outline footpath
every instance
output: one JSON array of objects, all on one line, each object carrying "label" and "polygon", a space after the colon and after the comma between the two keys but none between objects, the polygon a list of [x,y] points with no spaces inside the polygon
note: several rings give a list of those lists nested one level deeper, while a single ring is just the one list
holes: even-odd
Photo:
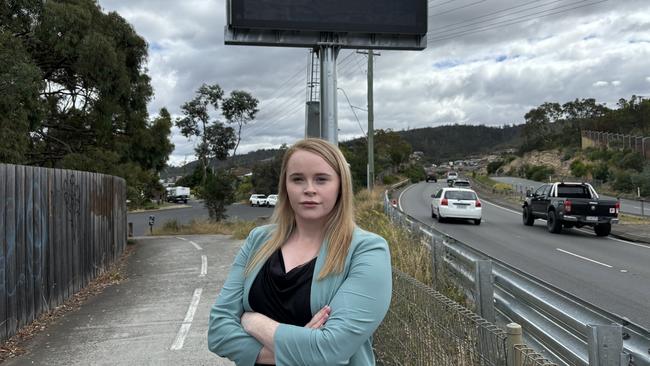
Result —
[{"label": "footpath", "polygon": [[28,353],[3,363],[8,366],[27,365],[204,365],[230,366],[234,364],[211,353],[207,347],[207,335],[209,311],[225,280],[233,260],[242,242],[223,235],[199,235],[176,237],[146,237],[136,238],[136,250],[128,260],[126,280],[110,287],[81,306],[79,310],[68,313],[24,345]]},{"label": "footpath", "polygon": [[[644,224],[622,223],[624,224],[616,224],[612,225],[612,230],[610,235],[614,237],[635,242],[650,244],[650,225]],[[482,199],[519,212],[522,209],[521,202],[517,202],[513,196],[508,196],[496,193],[480,184],[476,184],[476,181],[472,181],[472,187],[479,195]]]}]

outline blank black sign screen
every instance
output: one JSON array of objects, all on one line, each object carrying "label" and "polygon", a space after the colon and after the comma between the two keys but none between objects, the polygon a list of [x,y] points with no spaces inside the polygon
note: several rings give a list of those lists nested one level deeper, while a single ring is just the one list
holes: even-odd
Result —
[{"label": "blank black sign screen", "polygon": [[426,34],[427,28],[427,0],[266,0],[231,0],[231,27],[238,28],[332,32],[374,33],[413,34],[418,35]]}]

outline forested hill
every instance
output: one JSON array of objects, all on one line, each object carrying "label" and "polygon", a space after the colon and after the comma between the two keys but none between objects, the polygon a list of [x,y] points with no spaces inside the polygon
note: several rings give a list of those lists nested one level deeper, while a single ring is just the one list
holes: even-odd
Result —
[{"label": "forested hill", "polygon": [[[259,162],[267,159],[271,159],[279,153],[279,149],[261,149],[241,155],[237,155],[235,158],[235,165],[239,167],[243,167],[251,169]],[[173,176],[181,176],[190,174],[199,163],[198,161],[194,161],[187,164],[183,167],[166,167],[162,173],[161,171],[161,177],[165,178]],[[230,158],[226,161],[215,161],[211,162],[211,165],[218,169],[223,167],[230,163]]]},{"label": "forested hill", "polygon": [[[523,125],[516,126],[496,127],[466,125],[450,125],[446,126],[423,128],[396,132],[412,146],[413,151],[423,151],[427,161],[439,162],[460,159],[473,155],[483,154],[497,150],[509,148],[518,148],[521,143],[520,135]],[[266,159],[272,158],[278,153],[279,149],[265,149],[251,152],[236,157],[236,166],[252,169],[256,163]],[[168,167],[161,173],[161,177],[185,175],[190,174],[198,162],[189,163],[184,167]],[[226,162],[217,160],[217,168],[224,166]],[[341,144],[351,143],[353,141],[342,141]]]},{"label": "forested hill", "polygon": [[426,159],[438,162],[460,159],[473,155],[477,155],[508,148],[518,148],[521,143],[520,135],[523,125],[513,126],[495,127],[467,125],[449,125],[439,127],[414,129],[398,132],[412,147],[414,151],[422,151]]}]

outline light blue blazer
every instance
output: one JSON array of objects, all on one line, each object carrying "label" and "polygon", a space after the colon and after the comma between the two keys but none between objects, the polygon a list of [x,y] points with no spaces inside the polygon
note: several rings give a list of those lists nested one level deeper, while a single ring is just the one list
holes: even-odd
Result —
[{"label": "light blue blazer", "polygon": [[[326,305],[331,305],[331,314],[325,325],[317,330],[285,324],[279,326],[274,335],[275,359],[276,365],[300,366],[335,365],[376,365],[372,347],[372,335],[381,322],[389,308],[392,290],[392,280],[389,248],[384,238],[355,227],[351,244],[342,273],[330,275],[320,280],[316,279],[324,264],[328,241],[323,242],[316,261],[311,288],[310,302],[312,316]],[[244,311],[252,311],[248,301],[250,288],[263,263],[259,264],[248,276],[244,276],[245,266],[256,251],[268,238],[274,226],[269,225],[256,228],[249,235],[235,259],[226,281],[211,310],[208,333],[208,345],[210,350],[222,357],[228,358],[241,366],[253,366],[262,347],[261,343],[244,331],[240,323],[240,318]]]}]

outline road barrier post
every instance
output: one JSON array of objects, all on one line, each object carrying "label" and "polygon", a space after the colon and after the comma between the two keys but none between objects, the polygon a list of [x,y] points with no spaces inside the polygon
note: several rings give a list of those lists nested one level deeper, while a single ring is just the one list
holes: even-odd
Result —
[{"label": "road barrier post", "polygon": [[587,338],[589,362],[589,366],[615,366],[628,365],[624,362],[627,357],[623,352],[623,339],[622,326],[618,324],[610,325],[588,325]]},{"label": "road barrier post", "polygon": [[477,260],[475,263],[475,295],[477,298],[477,313],[483,318],[492,323],[495,321],[494,300],[494,294],[492,270],[492,262],[489,260]]}]

